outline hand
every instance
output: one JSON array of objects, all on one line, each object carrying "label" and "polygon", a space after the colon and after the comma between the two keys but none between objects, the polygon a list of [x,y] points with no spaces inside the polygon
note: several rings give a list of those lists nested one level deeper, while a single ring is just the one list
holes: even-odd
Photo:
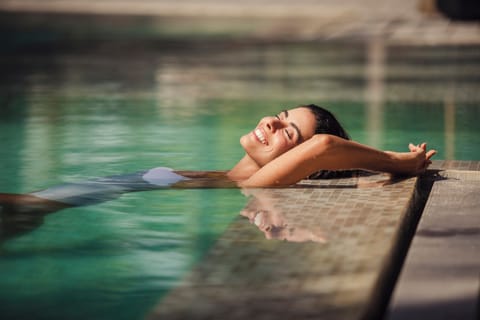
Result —
[{"label": "hand", "polygon": [[436,150],[431,150],[427,151],[427,147],[425,143],[420,144],[422,145],[417,145],[409,144],[410,152],[396,152],[386,151],[386,153],[390,155],[394,162],[393,168],[390,172],[395,174],[406,175],[416,175],[424,173],[428,166],[432,163],[430,159],[436,154]]},{"label": "hand", "polygon": [[414,154],[415,166],[411,169],[413,169],[413,174],[419,174],[425,172],[425,171],[432,162],[430,159],[436,154],[436,150],[428,150],[427,152],[427,144],[423,143],[419,145],[415,145],[411,143],[410,142],[409,147],[410,152]]}]

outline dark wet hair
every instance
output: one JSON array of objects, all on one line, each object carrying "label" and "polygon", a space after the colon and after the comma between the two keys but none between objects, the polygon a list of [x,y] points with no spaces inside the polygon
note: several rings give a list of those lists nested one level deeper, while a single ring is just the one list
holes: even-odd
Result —
[{"label": "dark wet hair", "polygon": [[[350,141],[350,136],[331,112],[321,107],[314,104],[310,104],[308,105],[303,105],[299,106],[310,110],[314,114],[316,122],[315,134],[328,134],[337,136]],[[321,170],[308,176],[308,179],[327,179],[345,177],[351,177],[357,170],[347,170],[335,171],[325,170]]]},{"label": "dark wet hair", "polygon": [[345,139],[350,140],[350,138],[346,131],[341,125],[333,114],[329,111],[321,107],[314,104],[310,104],[306,105],[299,106],[308,109],[314,114],[316,122],[315,134],[328,134],[337,136]]}]

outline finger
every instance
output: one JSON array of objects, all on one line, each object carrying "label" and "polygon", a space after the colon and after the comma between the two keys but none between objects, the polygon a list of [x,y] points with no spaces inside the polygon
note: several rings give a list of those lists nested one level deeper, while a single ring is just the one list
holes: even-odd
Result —
[{"label": "finger", "polygon": [[421,145],[412,145],[411,149],[409,150],[412,152],[423,152],[425,151],[422,147]]},{"label": "finger", "polygon": [[420,146],[425,152],[426,150],[426,145],[427,147],[426,143],[422,143]]},{"label": "finger", "polygon": [[408,147],[409,147],[409,149],[411,152],[415,152],[416,150],[416,146],[411,143],[410,143]]},{"label": "finger", "polygon": [[429,150],[426,154],[426,159],[428,160],[436,154],[438,152],[435,150]]}]

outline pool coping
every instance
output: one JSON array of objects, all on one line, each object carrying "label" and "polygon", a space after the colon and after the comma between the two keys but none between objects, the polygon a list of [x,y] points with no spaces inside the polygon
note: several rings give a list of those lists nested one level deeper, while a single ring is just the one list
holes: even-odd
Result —
[{"label": "pool coping", "polygon": [[450,169],[439,169],[425,207],[393,294],[388,314],[388,320],[405,319],[478,319],[480,315],[480,280],[478,276],[480,265],[480,213],[480,170],[470,170],[478,168],[478,163],[461,162],[457,163],[448,162],[439,168],[447,167]]},{"label": "pool coping", "polygon": [[[170,292],[149,314],[148,319],[170,318],[213,319],[220,318],[239,319],[251,317],[261,319],[320,317],[324,319],[379,319],[384,316],[396,281],[428,195],[440,172],[448,170],[478,170],[480,162],[450,161],[436,161],[425,176],[386,181],[391,178],[381,174],[363,177],[322,181],[304,181],[297,188],[256,190],[252,192],[254,205],[248,204],[244,211],[260,211],[265,206],[283,212],[295,224],[297,229],[312,227],[314,221],[321,224],[327,239],[300,243],[266,239],[247,218],[237,218],[200,262],[184,279],[181,285]],[[309,201],[323,196],[322,203]]]}]

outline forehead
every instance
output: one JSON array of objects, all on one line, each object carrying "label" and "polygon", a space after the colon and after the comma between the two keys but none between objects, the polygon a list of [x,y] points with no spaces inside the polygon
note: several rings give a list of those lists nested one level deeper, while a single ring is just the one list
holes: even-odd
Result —
[{"label": "forehead", "polygon": [[310,139],[314,135],[315,131],[316,123],[315,116],[309,109],[300,107],[301,108],[296,108],[288,110],[288,116],[287,120],[297,125],[300,130],[303,137],[306,140]]}]

